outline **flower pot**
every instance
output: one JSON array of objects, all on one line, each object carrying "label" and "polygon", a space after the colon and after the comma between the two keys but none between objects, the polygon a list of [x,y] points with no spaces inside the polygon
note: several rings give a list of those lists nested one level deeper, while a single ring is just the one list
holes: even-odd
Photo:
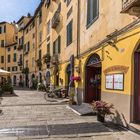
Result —
[{"label": "flower pot", "polygon": [[98,113],[97,116],[97,120],[101,122],[104,122],[104,119],[105,117]]}]

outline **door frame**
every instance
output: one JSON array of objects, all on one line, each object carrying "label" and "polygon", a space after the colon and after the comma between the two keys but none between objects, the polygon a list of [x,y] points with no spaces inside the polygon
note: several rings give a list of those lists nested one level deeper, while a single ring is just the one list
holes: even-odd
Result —
[{"label": "door frame", "polygon": [[[138,120],[138,108],[139,110],[138,106],[139,98],[138,100],[139,87],[140,79],[139,81],[139,76],[138,75],[140,74],[139,69],[140,68],[138,68],[140,64],[138,63],[140,63],[139,58],[140,60],[139,56],[140,58],[140,50],[138,53],[137,49],[134,53],[134,109],[133,113],[134,117],[133,121],[137,123],[140,123],[140,120]],[[140,46],[140,44],[139,46],[138,49]]]},{"label": "door frame", "polygon": [[[86,100],[87,91],[88,89],[86,88],[88,88],[87,85],[86,81],[87,79],[87,67],[92,64],[87,64],[89,63],[91,58],[94,57],[98,58],[97,59],[97,61],[91,65],[95,65],[93,66],[97,67],[95,66],[100,65],[101,71],[101,76],[102,74],[102,62],[99,55],[96,53],[94,53],[92,54],[88,57],[86,62],[85,65],[85,79],[84,77],[85,81],[85,84],[84,82],[85,88],[84,92],[85,90],[84,95],[84,99],[85,103],[87,99]],[[101,97],[101,92],[100,94],[100,99]],[[102,81],[101,82],[102,84]]]}]

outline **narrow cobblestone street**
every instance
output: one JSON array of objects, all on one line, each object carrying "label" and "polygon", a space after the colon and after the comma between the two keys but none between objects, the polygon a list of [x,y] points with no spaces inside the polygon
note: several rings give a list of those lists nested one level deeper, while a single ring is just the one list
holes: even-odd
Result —
[{"label": "narrow cobblestone street", "polygon": [[115,126],[108,124],[102,124],[96,121],[96,116],[79,116],[67,108],[67,104],[62,102],[52,102],[44,100],[44,93],[35,91],[16,90],[14,96],[6,96],[1,98],[1,108],[2,112],[0,116],[0,140],[20,140],[39,139],[43,140],[48,139],[52,140],[56,139],[61,140],[68,140],[66,139],[75,140],[102,140],[100,139],[109,140],[136,140],[140,139],[140,136],[137,135],[131,132]]}]

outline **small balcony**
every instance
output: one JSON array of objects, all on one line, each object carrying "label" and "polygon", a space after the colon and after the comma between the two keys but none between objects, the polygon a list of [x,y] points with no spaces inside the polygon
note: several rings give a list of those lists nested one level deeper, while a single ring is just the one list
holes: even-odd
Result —
[{"label": "small balcony", "polygon": [[140,0],[122,0],[122,13],[127,13],[131,15],[136,15],[140,14]]}]

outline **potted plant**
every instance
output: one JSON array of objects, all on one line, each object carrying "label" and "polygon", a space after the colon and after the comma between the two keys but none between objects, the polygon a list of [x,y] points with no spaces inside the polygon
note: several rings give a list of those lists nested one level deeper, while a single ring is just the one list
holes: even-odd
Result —
[{"label": "potted plant", "polygon": [[109,104],[104,101],[93,101],[92,105],[93,109],[93,110],[97,112],[97,120],[101,122],[104,122],[104,119],[106,115],[110,115],[115,113],[112,112],[112,110],[114,107],[114,105],[113,104]]},{"label": "potted plant", "polygon": [[2,87],[2,91],[5,93],[11,93],[12,94],[14,90],[13,91],[13,87],[8,83],[5,83]]}]

